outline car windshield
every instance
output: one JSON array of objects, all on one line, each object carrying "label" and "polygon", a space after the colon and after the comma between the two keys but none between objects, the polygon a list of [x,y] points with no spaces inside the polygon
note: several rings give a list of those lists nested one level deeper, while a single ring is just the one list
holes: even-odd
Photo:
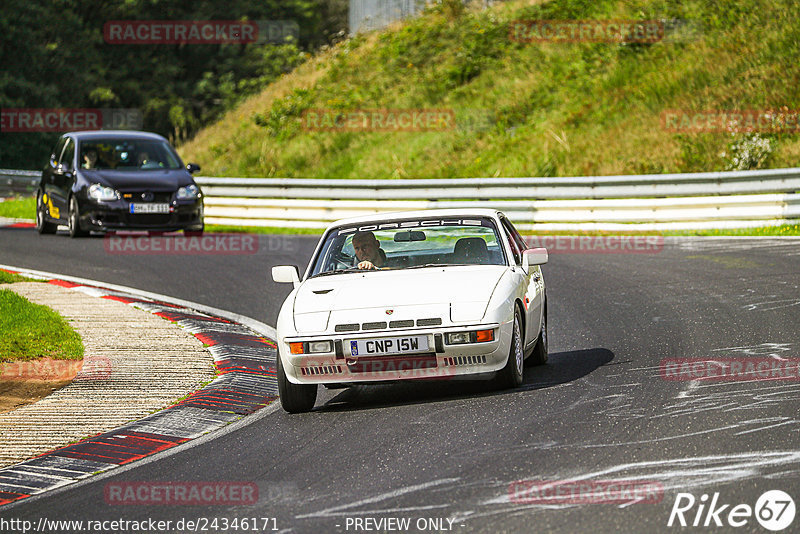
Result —
[{"label": "car windshield", "polygon": [[495,224],[491,219],[482,217],[456,217],[445,219],[421,219],[386,221],[338,228],[328,233],[314,261],[310,276],[317,276],[358,271],[358,262],[367,260],[383,270],[411,269],[435,266],[462,265],[506,265],[506,259]]},{"label": "car windshield", "polygon": [[166,141],[146,139],[93,139],[80,142],[80,159],[79,163],[82,169],[93,170],[114,169],[112,170],[130,171],[176,169],[181,167],[180,160]]}]

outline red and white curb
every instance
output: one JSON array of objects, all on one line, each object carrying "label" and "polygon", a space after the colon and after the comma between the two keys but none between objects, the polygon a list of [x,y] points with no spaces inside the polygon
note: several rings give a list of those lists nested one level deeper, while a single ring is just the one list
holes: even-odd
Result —
[{"label": "red and white curb", "polygon": [[27,276],[46,279],[51,283],[98,297],[120,301],[170,320],[185,328],[206,344],[214,359],[217,376],[211,383],[168,408],[113,430],[49,452],[16,465],[0,469],[0,506],[76,482],[96,474],[108,471],[187,442],[236,421],[265,407],[277,399],[277,385],[275,372],[276,352],[274,329],[257,321],[224,311],[167,297],[83,279],[0,265],[1,269]]}]

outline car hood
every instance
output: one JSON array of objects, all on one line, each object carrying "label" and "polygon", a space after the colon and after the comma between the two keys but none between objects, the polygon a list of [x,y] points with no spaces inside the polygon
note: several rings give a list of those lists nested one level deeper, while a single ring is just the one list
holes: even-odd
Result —
[{"label": "car hood", "polygon": [[183,186],[194,183],[191,177],[185,169],[161,169],[157,170],[135,171],[100,170],[81,170],[87,181],[100,184],[121,190],[137,190],[144,189],[157,192],[174,191]]},{"label": "car hood", "polygon": [[309,279],[302,283],[296,293],[294,307],[295,314],[351,310],[372,308],[446,304],[456,302],[488,302],[500,278],[506,270],[506,266],[454,266],[439,268],[426,268],[394,271],[346,273]]}]

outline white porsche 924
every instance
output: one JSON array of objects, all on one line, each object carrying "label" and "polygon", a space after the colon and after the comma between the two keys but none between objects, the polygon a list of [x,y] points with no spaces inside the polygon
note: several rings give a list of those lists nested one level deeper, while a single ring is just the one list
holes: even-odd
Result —
[{"label": "white porsche 924", "polygon": [[524,361],[542,365],[547,359],[547,312],[545,285],[540,266],[548,261],[546,248],[527,249],[522,237],[503,213],[489,209],[445,209],[370,215],[333,222],[320,239],[302,281],[295,266],[275,266],[272,270],[273,281],[295,284],[280,310],[277,325],[278,348],[277,371],[280,400],[284,410],[294,413],[313,409],[319,383],[330,386],[415,379],[440,379],[496,376],[502,387],[515,387],[522,383]]}]

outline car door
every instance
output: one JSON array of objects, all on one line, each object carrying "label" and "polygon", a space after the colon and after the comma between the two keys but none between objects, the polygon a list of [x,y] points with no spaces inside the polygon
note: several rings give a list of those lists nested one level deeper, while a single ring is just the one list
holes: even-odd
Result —
[{"label": "car door", "polygon": [[59,212],[59,218],[65,220],[68,216],[68,212],[69,208],[68,204],[70,192],[74,181],[75,142],[72,138],[67,137],[61,154],[52,174],[53,178],[50,194],[53,204]]},{"label": "car door", "polygon": [[516,263],[525,292],[523,299],[526,329],[524,345],[526,349],[536,342],[541,324],[543,309],[543,292],[544,284],[541,272],[540,266],[530,266],[527,273],[522,270],[522,254],[527,247],[523,239],[510,221],[504,217],[501,219],[504,231],[511,247],[513,256]]},{"label": "car door", "polygon": [[53,202],[56,178],[55,173],[68,138],[67,136],[61,136],[57,142],[50,156],[48,164],[43,171],[41,185],[41,189],[44,194],[43,199],[43,203],[47,212],[50,217],[57,219],[61,218],[61,214],[59,208]]}]

